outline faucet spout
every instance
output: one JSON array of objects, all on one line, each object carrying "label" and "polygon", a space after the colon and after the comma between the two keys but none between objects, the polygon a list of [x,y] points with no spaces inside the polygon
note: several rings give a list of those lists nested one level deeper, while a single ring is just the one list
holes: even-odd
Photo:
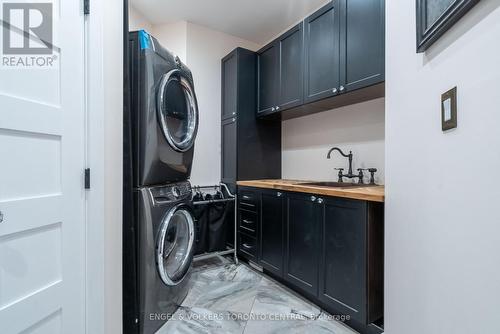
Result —
[{"label": "faucet spout", "polygon": [[350,156],[352,156],[352,151],[350,151],[350,154],[345,154],[341,149],[337,147],[334,147],[330,149],[327,155],[327,159],[331,159],[331,154],[333,151],[337,151],[338,152],[343,156],[347,158]]},{"label": "faucet spout", "polygon": [[337,147],[334,147],[330,149],[327,155],[327,159],[331,159],[331,156],[332,152],[336,151],[340,153],[343,157],[345,157],[349,159],[349,167],[347,176],[349,177],[353,177],[354,175],[352,169],[352,164],[353,156],[352,151],[349,151],[349,154],[345,154],[341,149]]}]

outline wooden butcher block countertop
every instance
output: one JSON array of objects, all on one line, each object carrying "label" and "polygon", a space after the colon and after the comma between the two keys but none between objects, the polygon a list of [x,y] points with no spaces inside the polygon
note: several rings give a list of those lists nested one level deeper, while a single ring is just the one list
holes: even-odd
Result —
[{"label": "wooden butcher block countertop", "polygon": [[268,179],[264,180],[238,181],[237,184],[241,186],[261,188],[272,189],[295,192],[314,194],[326,196],[339,197],[362,200],[377,202],[384,202],[385,198],[385,190],[384,186],[362,186],[351,188],[343,188],[319,186],[303,185],[301,184],[306,183],[315,182],[313,181],[274,179],[276,180]]}]

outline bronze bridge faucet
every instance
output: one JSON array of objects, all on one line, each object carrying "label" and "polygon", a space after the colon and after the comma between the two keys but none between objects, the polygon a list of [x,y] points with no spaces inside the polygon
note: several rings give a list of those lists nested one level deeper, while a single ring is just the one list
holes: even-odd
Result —
[{"label": "bronze bridge faucet", "polygon": [[349,154],[345,154],[340,148],[336,147],[330,149],[327,155],[327,159],[331,159],[331,155],[333,151],[337,151],[344,157],[348,158],[349,163],[348,172],[347,174],[343,174],[344,168],[335,168],[335,170],[338,170],[338,182],[343,184],[343,178],[345,177],[351,179],[358,178],[358,184],[364,184],[364,175],[363,171],[367,171],[371,173],[370,184],[374,185],[375,183],[374,175],[377,170],[376,168],[362,169],[364,168],[358,168],[358,174],[353,174],[352,166],[353,156],[352,151],[349,151]]}]

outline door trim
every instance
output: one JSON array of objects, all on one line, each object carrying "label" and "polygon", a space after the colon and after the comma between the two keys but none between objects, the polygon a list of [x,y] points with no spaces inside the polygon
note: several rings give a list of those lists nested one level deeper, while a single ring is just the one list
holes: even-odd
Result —
[{"label": "door trim", "polygon": [[86,333],[91,334],[118,333],[122,332],[122,197],[123,183],[121,169],[115,167],[123,165],[122,147],[123,143],[122,131],[123,127],[123,45],[124,12],[127,7],[127,0],[93,1],[91,11],[85,18],[85,40],[86,58],[85,62],[86,88],[85,96],[86,106],[86,164],[91,170],[91,188],[86,193]]}]

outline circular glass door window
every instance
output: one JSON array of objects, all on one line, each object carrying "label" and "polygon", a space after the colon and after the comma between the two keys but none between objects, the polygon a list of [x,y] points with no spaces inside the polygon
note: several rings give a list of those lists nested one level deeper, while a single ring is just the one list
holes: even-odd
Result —
[{"label": "circular glass door window", "polygon": [[186,275],[193,259],[194,243],[194,222],[191,213],[179,206],[170,211],[165,217],[162,223],[158,239],[157,252],[157,261],[159,273],[164,283],[171,286],[176,285],[182,281]]},{"label": "circular glass door window", "polygon": [[196,137],[198,125],[198,113],[196,97],[189,81],[181,75],[180,71],[176,69],[164,74],[160,82],[157,101],[157,109],[160,126],[164,135],[171,147],[177,151],[184,152],[190,149],[193,145]]}]

